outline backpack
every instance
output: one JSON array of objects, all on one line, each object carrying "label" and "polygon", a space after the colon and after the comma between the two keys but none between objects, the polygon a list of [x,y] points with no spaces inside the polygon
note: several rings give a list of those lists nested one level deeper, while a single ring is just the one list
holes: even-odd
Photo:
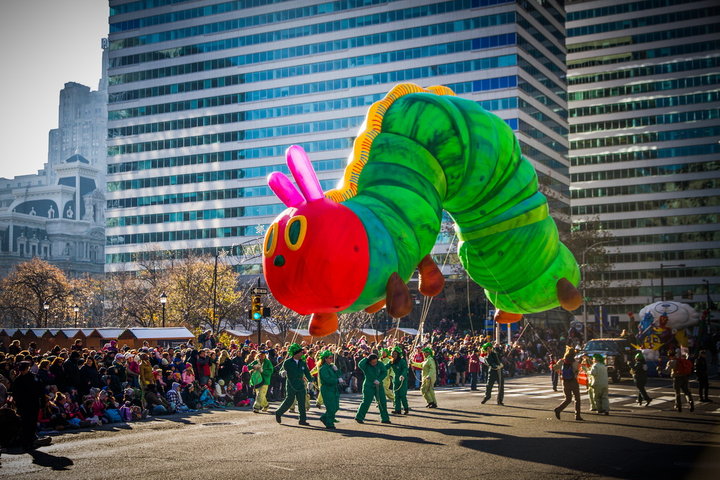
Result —
[{"label": "backpack", "polygon": [[689,359],[681,358],[677,360],[676,369],[676,376],[688,376],[692,373],[693,367],[693,363]]},{"label": "backpack", "polygon": [[575,379],[575,375],[573,369],[573,364],[571,363],[563,362],[562,369],[562,379],[565,380],[570,380]]}]

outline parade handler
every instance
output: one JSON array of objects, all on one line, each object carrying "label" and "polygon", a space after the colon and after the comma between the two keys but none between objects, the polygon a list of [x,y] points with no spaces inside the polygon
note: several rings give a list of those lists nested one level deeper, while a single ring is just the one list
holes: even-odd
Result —
[{"label": "parade handler", "polygon": [[481,403],[484,404],[490,399],[493,387],[496,381],[498,385],[497,404],[503,406],[504,392],[503,364],[498,354],[493,348],[492,343],[486,343],[483,347],[488,353],[486,359],[488,367],[488,374],[485,395]]},{"label": "parade handler", "polygon": [[599,414],[609,415],[608,380],[608,375],[607,368],[604,363],[604,357],[600,354],[593,354],[593,364],[589,372],[589,396],[592,410],[597,410]]},{"label": "parade handler", "polygon": [[300,425],[310,425],[306,420],[306,389],[303,380],[303,376],[310,382],[313,381],[306,363],[301,358],[304,353],[304,349],[298,343],[293,343],[288,349],[289,358],[283,362],[283,367],[286,373],[286,396],[283,402],[275,413],[277,423],[281,423],[281,417],[290,407],[294,401],[297,401]]},{"label": "parade handler", "polygon": [[404,413],[408,415],[409,409],[407,397],[409,371],[407,362],[405,358],[403,350],[400,346],[395,346],[392,351],[392,358],[390,366],[394,377],[393,383],[394,393],[394,407],[393,414],[400,414],[403,407]]},{"label": "parade handler", "polygon": [[392,370],[389,366],[391,361],[390,351],[386,348],[382,348],[380,352],[381,355],[380,360],[385,366],[387,371],[387,375],[383,380],[383,385],[385,393],[387,399],[394,401],[394,393],[391,385],[391,381],[394,374]]},{"label": "parade handler", "polygon": [[391,423],[389,417],[386,404],[385,390],[382,386],[382,381],[387,375],[387,370],[384,364],[378,360],[377,354],[372,354],[367,357],[359,361],[358,366],[364,374],[364,380],[362,388],[362,393],[363,399],[354,419],[359,423],[364,423],[365,416],[374,398],[377,403],[381,418],[381,422],[387,424]]},{"label": "parade handler", "polygon": [[267,357],[267,351],[263,350],[259,352],[257,359],[251,362],[248,366],[251,369],[257,370],[262,376],[262,383],[259,385],[254,385],[257,393],[257,399],[253,406],[253,412],[258,413],[262,410],[263,412],[267,412],[269,405],[266,396],[271,380],[274,368],[271,361]]},{"label": "parade handler", "polygon": [[324,350],[319,355],[320,364],[318,374],[318,380],[320,384],[320,391],[325,404],[326,412],[319,417],[327,429],[335,429],[334,423],[336,422],[335,415],[339,408],[339,394],[338,387],[339,379],[343,374],[334,363],[334,356],[330,350]]},{"label": "parade handler", "polygon": [[421,368],[422,372],[422,376],[421,391],[425,400],[429,403],[425,406],[428,408],[437,408],[437,405],[434,391],[434,387],[437,377],[437,367],[433,355],[433,350],[429,347],[423,347],[422,352],[425,360],[421,363],[413,362],[413,366]]}]

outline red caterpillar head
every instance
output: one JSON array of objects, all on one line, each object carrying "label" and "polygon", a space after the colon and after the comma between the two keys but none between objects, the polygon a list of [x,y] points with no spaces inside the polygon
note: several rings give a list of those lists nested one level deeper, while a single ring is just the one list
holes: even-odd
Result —
[{"label": "red caterpillar head", "polygon": [[266,233],[263,251],[263,269],[266,281],[275,298],[283,305],[301,314],[338,312],[347,308],[355,302],[364,288],[369,268],[369,251],[367,235],[361,221],[350,209],[325,197],[309,160],[301,146],[291,146],[287,152],[287,159],[290,170],[300,189],[296,189],[285,175],[274,171],[268,178],[268,185],[288,208],[276,218]]}]

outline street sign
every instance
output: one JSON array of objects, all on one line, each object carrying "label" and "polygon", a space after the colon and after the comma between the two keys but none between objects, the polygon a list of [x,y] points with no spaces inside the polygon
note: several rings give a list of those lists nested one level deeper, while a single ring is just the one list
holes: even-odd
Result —
[{"label": "street sign", "polygon": [[268,294],[268,289],[263,287],[254,287],[251,292],[254,295],[264,295]]}]

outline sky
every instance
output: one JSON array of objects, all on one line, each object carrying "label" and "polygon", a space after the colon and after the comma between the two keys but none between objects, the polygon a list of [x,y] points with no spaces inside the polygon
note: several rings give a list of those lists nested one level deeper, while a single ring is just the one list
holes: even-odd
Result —
[{"label": "sky", "polygon": [[58,126],[59,93],[66,82],[77,82],[96,90],[101,76],[101,38],[106,37],[108,30],[108,0],[0,0],[0,63],[2,70],[0,77],[0,103],[2,110],[0,117],[0,177],[10,178],[17,175],[35,174],[47,160],[48,148],[48,131]]}]

